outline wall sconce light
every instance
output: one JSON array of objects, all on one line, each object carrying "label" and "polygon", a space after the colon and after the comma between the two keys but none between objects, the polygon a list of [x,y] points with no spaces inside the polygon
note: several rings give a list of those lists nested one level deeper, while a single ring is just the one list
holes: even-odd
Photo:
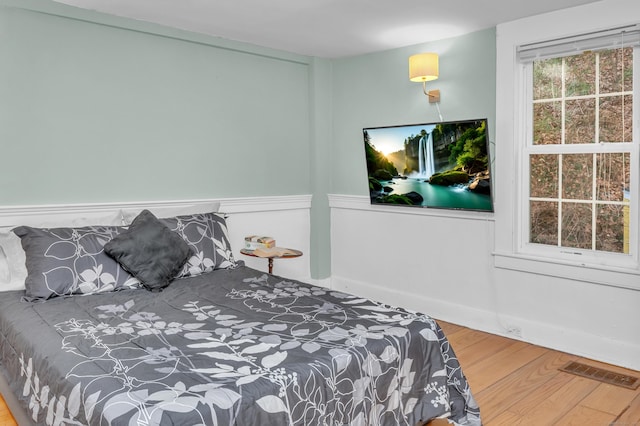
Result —
[{"label": "wall sconce light", "polygon": [[436,103],[440,101],[440,90],[426,90],[426,82],[429,81],[436,80],[439,76],[439,61],[438,54],[434,53],[422,53],[420,54],[416,54],[409,57],[409,75],[411,82],[423,82],[423,92],[428,98],[430,103]]}]

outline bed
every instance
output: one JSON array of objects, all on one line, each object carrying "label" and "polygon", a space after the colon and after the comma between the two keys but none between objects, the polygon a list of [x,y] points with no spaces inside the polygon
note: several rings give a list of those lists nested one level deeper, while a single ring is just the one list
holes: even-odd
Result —
[{"label": "bed", "polygon": [[[427,315],[255,270],[234,259],[226,233],[225,218],[212,212],[161,219],[147,217],[154,227],[159,222],[175,236],[179,235],[189,248],[186,260],[164,274],[170,276],[169,282],[154,279],[167,265],[144,266],[143,274],[108,244],[127,238],[124,251],[136,251],[142,243],[137,239],[141,214],[128,226],[97,226],[48,229],[21,227],[12,231],[20,235],[28,269],[27,287],[0,293],[0,362],[4,374],[34,425],[60,425],[420,425],[434,418],[446,417],[460,425],[481,425],[479,411],[459,364],[439,325]],[[59,281],[71,281],[60,288]]]}]

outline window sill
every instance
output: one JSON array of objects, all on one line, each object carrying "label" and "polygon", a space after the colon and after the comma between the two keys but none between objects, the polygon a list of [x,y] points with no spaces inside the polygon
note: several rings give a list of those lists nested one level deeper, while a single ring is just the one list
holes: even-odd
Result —
[{"label": "window sill", "polygon": [[531,273],[548,276],[568,279],[608,286],[636,290],[640,290],[640,273],[638,269],[614,267],[608,267],[577,262],[562,261],[557,259],[548,258],[512,253],[494,252],[494,264],[496,268]]}]

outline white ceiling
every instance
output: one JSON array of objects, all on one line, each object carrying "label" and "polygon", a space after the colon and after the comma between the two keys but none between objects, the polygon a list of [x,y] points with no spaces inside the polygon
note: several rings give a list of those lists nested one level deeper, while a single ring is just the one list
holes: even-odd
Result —
[{"label": "white ceiling", "polygon": [[524,17],[589,3],[593,3],[598,0],[334,0],[53,0],[61,3],[111,14],[161,24],[167,26],[305,55],[329,58],[349,56],[407,46],[465,34]]}]

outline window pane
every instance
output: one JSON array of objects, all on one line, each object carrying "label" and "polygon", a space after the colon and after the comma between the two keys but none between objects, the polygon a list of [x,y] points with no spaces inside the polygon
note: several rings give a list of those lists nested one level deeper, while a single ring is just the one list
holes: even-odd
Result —
[{"label": "window pane", "polygon": [[562,160],[562,198],[582,200],[591,200],[593,192],[592,190],[593,180],[593,154],[564,154]]},{"label": "window pane", "polygon": [[633,50],[632,46],[621,49],[615,49],[602,51],[599,55],[600,79],[600,93],[613,93],[626,91],[627,92],[631,91],[633,86],[633,75],[632,70]]},{"label": "window pane", "polygon": [[559,155],[553,154],[547,154],[543,155],[530,155],[530,196],[538,198],[558,198],[558,183],[559,169],[558,167]]},{"label": "window pane", "polygon": [[596,249],[599,250],[618,253],[628,252],[628,219],[628,206],[614,205],[597,205],[597,218]]},{"label": "window pane", "polygon": [[533,92],[534,99],[541,99],[558,98],[561,96],[562,82],[562,58],[554,58],[546,60],[535,61],[533,65],[534,93]]},{"label": "window pane", "polygon": [[530,242],[533,243],[553,245],[558,245],[558,202],[530,201]]},{"label": "window pane", "polygon": [[566,96],[574,96],[591,95],[595,93],[596,55],[594,52],[586,52],[580,55],[572,56],[565,58],[565,84]]},{"label": "window pane", "polygon": [[585,99],[567,100],[565,106],[566,121],[565,136],[565,143],[569,144],[586,143],[595,143],[595,99]]},{"label": "window pane", "polygon": [[600,142],[632,142],[632,124],[633,120],[632,111],[633,99],[632,95],[608,96],[600,99]]},{"label": "window pane", "polygon": [[630,189],[630,155],[627,153],[602,153],[597,155],[596,162],[597,177],[596,181],[597,185],[597,201],[624,201],[624,191]]},{"label": "window pane", "polygon": [[533,61],[532,135],[533,145],[527,147],[529,173],[529,242],[553,246],[616,253],[629,253],[630,188],[638,183],[632,179],[631,166],[637,167],[637,160],[631,161],[630,146],[599,146],[599,142],[637,144],[633,139],[633,125],[638,123],[633,111],[633,78],[634,48],[618,48],[559,58]]},{"label": "window pane", "polygon": [[590,204],[583,204],[567,202],[562,202],[562,221],[561,225],[562,229],[561,234],[562,235],[561,246],[566,247],[592,249],[592,213]]},{"label": "window pane", "polygon": [[562,118],[561,111],[562,113],[561,102],[557,101],[558,102],[547,102],[534,104],[534,128],[533,143],[536,145],[557,144],[561,144],[561,137],[562,125],[561,120]]}]

